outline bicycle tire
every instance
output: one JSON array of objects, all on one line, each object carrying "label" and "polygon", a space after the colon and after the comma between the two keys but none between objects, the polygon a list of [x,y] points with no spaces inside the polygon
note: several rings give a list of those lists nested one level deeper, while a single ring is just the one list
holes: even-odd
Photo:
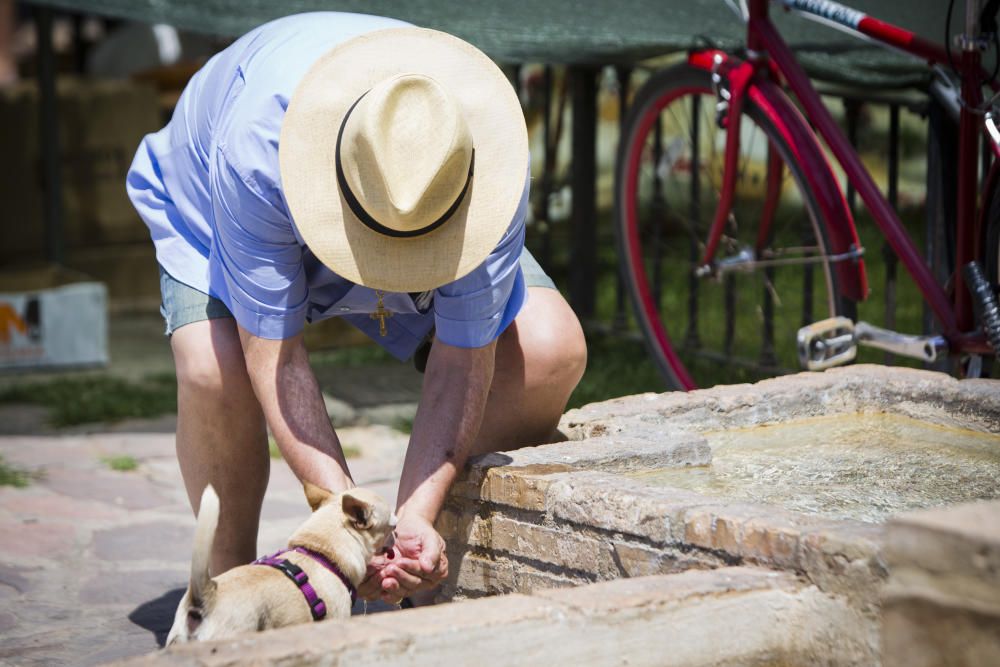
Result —
[{"label": "bicycle tire", "polygon": [[[615,201],[615,228],[621,266],[635,315],[649,350],[669,388],[684,390],[720,383],[752,381],[799,369],[795,360],[795,333],[806,321],[797,322],[781,331],[781,350],[767,348],[767,338],[776,345],[773,315],[778,267],[770,267],[750,272],[764,284],[761,310],[756,314],[763,320],[761,362],[756,366],[732,354],[738,318],[745,325],[749,306],[743,302],[738,313],[731,295],[737,288],[731,274],[724,279],[725,339],[722,352],[705,349],[702,333],[691,337],[692,323],[697,330],[701,314],[691,310],[692,294],[697,308],[704,299],[697,295],[705,281],[692,276],[716,207],[718,196],[709,192],[709,206],[702,206],[703,196],[696,190],[688,203],[696,202],[686,233],[689,238],[688,263],[683,272],[688,282],[687,314],[664,308],[661,286],[665,263],[677,274],[676,264],[656,259],[659,269],[652,271],[643,253],[643,245],[665,247],[660,240],[651,241],[643,236],[670,233],[670,224],[642,221],[644,205],[656,216],[655,204],[640,203],[641,174],[653,164],[653,189],[663,170],[662,157],[655,154],[656,140],[662,148],[662,137],[654,139],[653,160],[648,160],[650,134],[655,124],[662,131],[661,113],[676,103],[689,104],[695,141],[688,140],[688,147],[698,144],[689,161],[689,187],[702,178],[711,178],[710,170],[701,168],[702,160],[694,161],[703,141],[699,131],[707,122],[693,120],[706,105],[713,109],[716,100],[709,72],[686,63],[655,73],[636,94],[624,122],[616,166]],[[854,303],[843,298],[828,256],[827,222],[808,185],[802,166],[795,160],[789,146],[765,113],[747,96],[741,123],[748,122],[766,137],[769,157],[772,146],[782,164],[779,203],[784,206],[785,183],[789,177],[810,224],[790,222],[802,226],[803,248],[812,250],[812,256],[820,258],[816,264],[823,286],[820,314],[810,321],[854,313]],[[802,309],[813,303],[815,286],[805,279],[806,272],[815,277],[816,268],[803,269]],[[747,221],[730,221],[730,226],[743,228],[742,235],[754,235],[760,226],[741,214]],[[707,143],[715,147],[719,133],[725,135],[713,118],[708,117],[717,136]],[[785,248],[769,248],[773,257],[780,257]],[[768,325],[767,303],[770,299],[773,317]],[[672,173],[678,161],[672,158],[666,170]],[[752,157],[749,153],[742,170],[746,171]],[[685,330],[684,345],[675,344]],[[747,332],[741,328],[740,336],[745,338]],[[731,244],[730,250],[738,249],[738,244]],[[720,247],[719,256],[728,252]],[[699,217],[698,209],[707,211]],[[701,100],[696,107],[695,96]],[[674,257],[676,263],[685,261]],[[705,310],[712,317],[711,308]]]},{"label": "bicycle tire", "polygon": [[[990,178],[988,182],[992,185],[990,192],[985,193],[983,200],[985,208],[985,214],[982,228],[980,261],[986,278],[992,287],[995,293],[1000,293],[1000,182],[994,178]],[[1000,366],[995,355],[991,357],[985,356],[981,361],[981,370],[972,377],[997,377]]]}]

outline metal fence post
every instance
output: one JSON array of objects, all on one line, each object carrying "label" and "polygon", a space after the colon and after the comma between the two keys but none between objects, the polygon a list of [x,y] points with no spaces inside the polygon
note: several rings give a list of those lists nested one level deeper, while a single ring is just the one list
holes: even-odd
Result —
[{"label": "metal fence post", "polygon": [[62,195],[62,183],[60,161],[57,92],[56,87],[56,61],[52,39],[53,11],[46,6],[38,6],[35,12],[38,46],[39,131],[42,181],[43,185],[46,256],[50,262],[61,264],[64,258]]},{"label": "metal fence post", "polygon": [[581,320],[591,320],[595,312],[596,271],[597,267],[596,184],[597,74],[599,70],[593,66],[574,66],[569,70],[572,105],[572,163],[571,174],[572,202],[569,279],[570,303]]}]

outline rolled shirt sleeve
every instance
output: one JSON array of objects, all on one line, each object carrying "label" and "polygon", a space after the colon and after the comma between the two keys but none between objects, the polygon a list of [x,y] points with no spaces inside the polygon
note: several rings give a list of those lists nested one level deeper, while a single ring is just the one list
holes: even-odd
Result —
[{"label": "rolled shirt sleeve", "polygon": [[216,231],[209,260],[210,292],[226,304],[240,325],[255,336],[271,339],[285,339],[297,334],[304,328],[308,303],[308,286],[302,260],[303,251],[296,238],[290,221],[284,211],[262,193],[253,180],[230,162],[221,147],[217,151],[211,177],[212,200]]},{"label": "rolled shirt sleeve", "polygon": [[519,261],[524,247],[525,227],[530,179],[526,181],[523,195],[510,226],[498,245],[481,265],[465,276],[436,290],[434,300],[436,338],[450,345],[466,348],[482,347],[492,342],[513,322],[525,301],[526,289]]}]

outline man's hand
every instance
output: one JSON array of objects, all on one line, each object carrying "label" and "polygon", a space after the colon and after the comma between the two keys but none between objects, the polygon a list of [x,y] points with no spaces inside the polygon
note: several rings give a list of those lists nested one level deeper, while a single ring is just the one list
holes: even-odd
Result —
[{"label": "man's hand", "polygon": [[448,575],[448,565],[444,541],[430,523],[418,516],[411,519],[401,518],[396,528],[394,545],[388,553],[376,554],[369,565],[367,576],[359,587],[359,594],[367,600],[380,599],[389,604],[398,604],[403,598],[420,591],[431,589]]}]

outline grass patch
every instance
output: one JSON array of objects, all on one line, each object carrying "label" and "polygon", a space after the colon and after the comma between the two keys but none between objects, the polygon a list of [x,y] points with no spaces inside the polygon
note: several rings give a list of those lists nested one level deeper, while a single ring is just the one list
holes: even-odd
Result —
[{"label": "grass patch", "polygon": [[122,472],[128,472],[136,470],[138,467],[138,462],[134,457],[126,455],[116,456],[105,457],[101,460],[112,470]]},{"label": "grass patch", "polygon": [[103,375],[59,378],[42,382],[32,382],[16,385],[0,391],[0,403],[27,403],[45,406],[50,409],[50,420],[53,426],[61,427],[94,422],[112,422],[130,418],[146,418],[175,413],[177,409],[176,392],[176,381],[172,373],[149,376],[140,381],[131,381]]},{"label": "grass patch", "polygon": [[400,417],[393,421],[392,428],[406,434],[411,434],[413,429],[414,419],[413,417]]},{"label": "grass patch", "polygon": [[590,403],[633,394],[651,391],[660,392],[664,390],[664,385],[642,342],[613,336],[613,335],[588,334],[588,364],[585,374],[569,399],[567,410]]},{"label": "grass patch", "polygon": [[277,460],[283,458],[280,450],[277,445],[276,441],[272,438],[269,437],[268,443],[269,453],[270,458]]},{"label": "grass patch", "polygon": [[314,366],[327,366],[343,368],[353,368],[390,363],[398,363],[394,357],[376,344],[366,344],[330,350],[319,351],[310,353],[310,363]]},{"label": "grass patch", "polygon": [[33,478],[37,477],[37,475],[10,465],[5,462],[2,456],[0,456],[0,486],[10,486],[18,488],[23,488],[29,485]]}]

